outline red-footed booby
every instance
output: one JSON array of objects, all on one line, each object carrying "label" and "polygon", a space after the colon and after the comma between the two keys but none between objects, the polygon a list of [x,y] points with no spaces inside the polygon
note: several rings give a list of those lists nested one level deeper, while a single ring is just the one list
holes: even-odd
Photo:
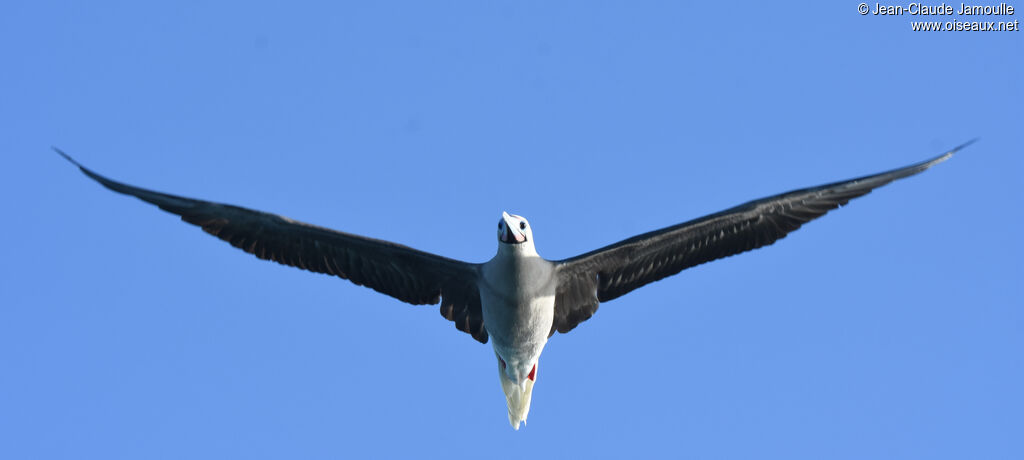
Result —
[{"label": "red-footed booby", "polygon": [[439,256],[394,243],[341,232],[250,209],[156,192],[114,181],[89,170],[58,149],[58,153],[106,188],[144,200],[259,258],[311,271],[337,276],[411,304],[438,304],[442,316],[483,344],[490,339],[496,356],[500,381],[507,400],[509,423],[517,430],[527,419],[541,351],[555,331],[566,333],[592,316],[600,305],[647,284],[675,274],[687,268],[771,244],[823,214],[892,181],[920,173],[952,156],[973,140],[932,159],[886,172],[789,192],[749,202],[727,210],[634,237],[576,257],[554,261],[541,258],[535,250],[532,227],[524,217],[503,213],[497,225],[498,251],[487,263],[468,263]]}]

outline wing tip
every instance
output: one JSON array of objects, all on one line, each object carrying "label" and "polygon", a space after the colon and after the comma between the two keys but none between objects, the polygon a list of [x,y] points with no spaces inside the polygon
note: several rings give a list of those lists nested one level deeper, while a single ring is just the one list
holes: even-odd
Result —
[{"label": "wing tip", "polygon": [[50,146],[55,152],[80,169],[81,173],[82,172],[91,178],[105,184],[107,179],[97,174],[84,166],[62,150],[55,146]]},{"label": "wing tip", "polygon": [[977,142],[981,137],[975,137],[950,150],[947,154],[951,155]]},{"label": "wing tip", "polygon": [[929,160],[920,165],[922,167],[917,171],[922,171],[947,160],[961,150],[977,142],[980,138],[976,137],[951,149],[939,156],[931,160]]},{"label": "wing tip", "polygon": [[55,146],[50,146],[54,151],[65,159],[70,162],[77,167],[84,170],[86,168],[79,163],[75,160],[69,155],[59,148]]},{"label": "wing tip", "polygon": [[78,168],[84,174],[88,177],[98,182],[108,188],[119,192],[120,193],[127,193],[118,189],[118,186],[124,186],[124,185],[103,176],[87,168],[73,158],[62,150],[55,146],[50,146],[54,151]]}]

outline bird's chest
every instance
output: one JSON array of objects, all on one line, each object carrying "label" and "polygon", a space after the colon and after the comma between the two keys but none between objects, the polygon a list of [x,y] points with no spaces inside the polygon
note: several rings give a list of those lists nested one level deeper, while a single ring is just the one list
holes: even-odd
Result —
[{"label": "bird's chest", "polygon": [[485,282],[480,285],[481,304],[485,327],[497,346],[505,348],[520,348],[534,346],[542,346],[546,340],[553,321],[555,292],[556,287],[550,262],[536,257],[532,259],[496,261],[487,264],[483,272]]}]

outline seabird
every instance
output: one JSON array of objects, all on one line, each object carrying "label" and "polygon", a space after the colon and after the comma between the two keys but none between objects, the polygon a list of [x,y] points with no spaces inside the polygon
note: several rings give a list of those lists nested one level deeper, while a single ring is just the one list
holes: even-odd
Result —
[{"label": "seabird", "polygon": [[55,147],[55,151],[106,188],[144,200],[259,258],[311,271],[337,276],[411,304],[438,304],[442,316],[483,344],[491,339],[501,385],[506,397],[509,421],[515,430],[526,421],[543,348],[554,332],[566,333],[595,314],[600,303],[610,301],[647,284],[675,274],[687,268],[769,245],[828,212],[895,180],[915,175],[951,157],[971,141],[929,160],[874,175],[797,190],[759,199],[710,215],[627,239],[563,261],[543,259],[535,250],[533,229],[525,218],[503,212],[497,224],[498,253],[486,263],[468,263],[424,252],[399,244],[315,226],[278,215],[234,206],[162,193],[117,182],[89,170]]}]

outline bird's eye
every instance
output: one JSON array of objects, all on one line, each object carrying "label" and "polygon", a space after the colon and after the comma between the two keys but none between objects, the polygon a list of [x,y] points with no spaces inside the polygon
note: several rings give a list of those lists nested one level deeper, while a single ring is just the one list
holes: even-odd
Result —
[{"label": "bird's eye", "polygon": [[526,226],[527,226],[525,222],[520,222],[520,229],[521,229],[525,230]]},{"label": "bird's eye", "polygon": [[500,231],[503,227],[503,222],[499,222],[498,224],[498,228]]}]

